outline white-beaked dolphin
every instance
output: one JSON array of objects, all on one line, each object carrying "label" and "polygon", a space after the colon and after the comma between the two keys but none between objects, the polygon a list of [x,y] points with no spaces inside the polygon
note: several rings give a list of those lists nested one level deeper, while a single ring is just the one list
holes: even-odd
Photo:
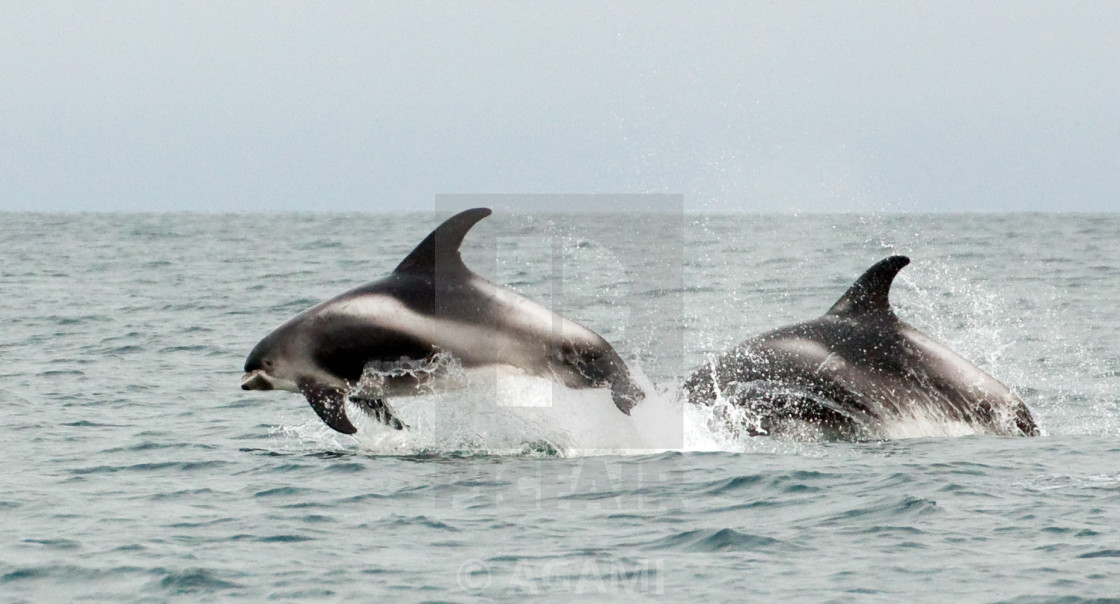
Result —
[{"label": "white-beaked dolphin", "polygon": [[756,434],[780,430],[787,420],[801,420],[838,434],[855,436],[890,419],[923,418],[961,422],[987,433],[1034,436],[1040,432],[1028,408],[1008,387],[947,347],[898,318],[889,304],[889,290],[896,275],[910,260],[903,256],[892,256],[870,267],[824,315],[811,321],[788,326],[751,338],[695,372],[684,384],[684,397],[694,404],[709,405],[721,398],[752,413],[759,426],[747,428]]},{"label": "white-beaked dolphin", "polygon": [[[346,415],[344,400],[371,363],[393,364],[430,360],[442,353],[450,354],[466,368],[501,364],[575,388],[610,387],[615,406],[625,414],[644,396],[616,351],[597,333],[505,288],[493,284],[466,268],[458,250],[468,230],[492,211],[479,207],[452,216],[428,235],[388,276],[316,305],[284,323],[256,345],[245,362],[242,389],[250,390],[278,389],[302,393],[325,424],[342,433],[352,434],[357,431]],[[382,391],[375,396],[355,395],[349,399],[381,423],[400,429],[404,427],[381,395],[414,394],[420,391],[420,379],[413,373],[387,377]]]}]

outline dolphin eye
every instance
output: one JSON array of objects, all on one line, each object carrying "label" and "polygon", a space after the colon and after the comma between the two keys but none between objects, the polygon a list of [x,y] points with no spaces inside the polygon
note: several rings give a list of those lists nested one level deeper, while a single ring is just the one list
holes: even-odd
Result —
[{"label": "dolphin eye", "polygon": [[273,366],[273,361],[270,359],[265,359],[263,362],[264,367],[267,369],[271,369]]}]

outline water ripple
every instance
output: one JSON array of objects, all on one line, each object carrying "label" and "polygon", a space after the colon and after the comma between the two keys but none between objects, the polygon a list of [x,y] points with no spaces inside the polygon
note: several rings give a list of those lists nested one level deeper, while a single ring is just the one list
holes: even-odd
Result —
[{"label": "water ripple", "polygon": [[683,532],[660,539],[648,545],[647,549],[695,552],[752,551],[774,548],[789,548],[788,544],[774,538],[744,533],[728,528],[710,530],[692,530]]},{"label": "water ripple", "polygon": [[219,577],[220,572],[208,569],[196,568],[169,572],[156,583],[160,589],[174,595],[197,595],[242,588],[240,584]]}]

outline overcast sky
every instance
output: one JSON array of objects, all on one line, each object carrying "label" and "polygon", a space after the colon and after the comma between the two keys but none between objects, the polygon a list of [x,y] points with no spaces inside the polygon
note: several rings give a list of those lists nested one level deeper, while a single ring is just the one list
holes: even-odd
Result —
[{"label": "overcast sky", "polygon": [[92,2],[4,1],[0,2],[0,210],[389,210],[433,208],[435,195],[453,193],[681,193],[690,211],[857,211],[1120,210],[1120,2],[621,2]]}]

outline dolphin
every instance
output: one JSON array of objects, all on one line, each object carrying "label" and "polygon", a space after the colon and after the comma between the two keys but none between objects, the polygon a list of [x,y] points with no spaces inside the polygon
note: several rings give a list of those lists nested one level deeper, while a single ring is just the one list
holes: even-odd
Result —
[{"label": "dolphin", "polygon": [[889,291],[896,274],[910,262],[906,256],[892,256],[869,268],[821,318],[777,329],[749,339],[693,373],[683,385],[684,400],[701,405],[714,405],[719,397],[754,417],[757,427],[739,426],[753,435],[780,431],[792,420],[802,420],[838,436],[858,436],[888,420],[918,417],[962,422],[993,434],[1033,436],[1040,432],[1026,405],[1009,388],[947,347],[898,318],[889,303]]},{"label": "dolphin", "polygon": [[[241,385],[244,390],[283,390],[302,393],[320,418],[331,428],[350,435],[357,431],[345,413],[346,398],[377,421],[396,429],[406,428],[387,403],[384,395],[417,394],[432,383],[424,372],[406,370],[451,354],[464,367],[504,365],[575,388],[610,387],[615,406],[625,414],[645,395],[631,380],[628,368],[610,344],[595,332],[505,288],[493,284],[466,268],[458,251],[465,235],[476,223],[492,213],[488,208],[475,208],[450,217],[427,236],[388,276],[329,299],[293,317],[261,340],[246,357]],[[373,396],[351,394],[367,366],[393,368]]]}]

